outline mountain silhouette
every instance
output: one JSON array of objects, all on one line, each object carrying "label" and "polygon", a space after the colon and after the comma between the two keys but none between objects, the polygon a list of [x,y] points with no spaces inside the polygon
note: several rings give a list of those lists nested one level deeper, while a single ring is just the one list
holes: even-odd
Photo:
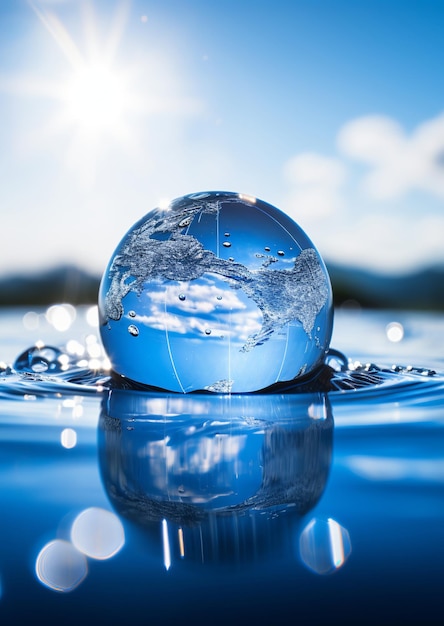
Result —
[{"label": "mountain silhouette", "polygon": [[[417,310],[435,310],[444,311],[444,267],[430,267],[414,273],[398,275],[384,275],[361,269],[352,268],[326,262],[332,284],[335,306],[358,305],[364,308],[383,308]],[[0,306],[45,306],[56,303],[67,302],[74,304],[96,304],[97,300],[100,277],[71,265],[63,265],[40,273],[12,274],[0,278]]]},{"label": "mountain silhouette", "polygon": [[389,275],[374,273],[367,270],[351,268],[327,263],[333,289],[335,307],[353,301],[365,308],[383,308],[417,310],[439,310],[444,311],[444,268],[439,266],[426,268],[414,273],[398,275]]},{"label": "mountain silhouette", "polygon": [[46,305],[63,302],[74,304],[88,304],[97,302],[98,291],[100,278],[89,273],[75,266],[65,265],[39,273],[13,274],[0,278],[0,306],[33,306]]}]

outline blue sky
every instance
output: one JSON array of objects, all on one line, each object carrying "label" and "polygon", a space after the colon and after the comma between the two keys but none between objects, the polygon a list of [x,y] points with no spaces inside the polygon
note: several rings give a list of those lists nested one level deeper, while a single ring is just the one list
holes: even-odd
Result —
[{"label": "blue sky", "polygon": [[189,193],[214,189],[236,191],[256,196],[286,211],[305,229],[326,261],[393,273],[444,262],[444,2],[440,0],[271,0],[155,0],[149,1],[3,0],[0,5],[0,191],[1,195],[0,274],[46,268],[61,262],[73,262],[101,274],[119,240],[132,224],[160,202]]}]

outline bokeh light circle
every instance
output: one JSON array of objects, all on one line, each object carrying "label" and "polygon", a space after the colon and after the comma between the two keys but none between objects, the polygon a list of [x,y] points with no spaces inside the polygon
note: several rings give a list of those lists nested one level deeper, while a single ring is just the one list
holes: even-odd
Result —
[{"label": "bokeh light circle", "polygon": [[88,572],[88,567],[85,555],[80,552],[69,542],[65,540],[57,539],[50,542],[44,546],[37,557],[35,569],[38,580],[47,587],[53,590],[66,593],[71,591],[78,587],[85,578]]},{"label": "bokeh light circle", "polygon": [[73,523],[71,531],[71,540],[74,546],[82,553],[91,558],[102,560],[110,558],[116,554],[123,546],[125,541],[124,530],[122,524],[117,516],[110,511],[97,507],[91,507],[81,512],[76,518]]}]

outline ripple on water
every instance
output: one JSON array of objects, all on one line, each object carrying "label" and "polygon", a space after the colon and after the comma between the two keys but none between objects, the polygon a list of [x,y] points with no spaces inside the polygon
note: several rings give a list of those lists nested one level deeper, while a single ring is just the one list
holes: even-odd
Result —
[{"label": "ripple on water", "polygon": [[[79,346],[77,342],[69,342],[63,347],[45,345],[41,342],[19,353],[12,366],[0,363],[0,397],[26,398],[31,396],[70,395],[74,394],[83,395],[99,394],[114,388],[138,390],[142,392],[159,394],[168,393],[161,390],[139,385],[113,374],[102,349],[96,343],[93,350],[87,346]],[[444,376],[431,369],[397,365],[387,368],[351,361],[338,351],[331,350],[321,371],[311,376],[302,384],[271,387],[265,390],[263,394],[276,393],[292,394],[317,391],[328,393],[336,403],[350,402],[383,403],[388,399],[428,404],[437,393],[441,398],[444,386]]]}]

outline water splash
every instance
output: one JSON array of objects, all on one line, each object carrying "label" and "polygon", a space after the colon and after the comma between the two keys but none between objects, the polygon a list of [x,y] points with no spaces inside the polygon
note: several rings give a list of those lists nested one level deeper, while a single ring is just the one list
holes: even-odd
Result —
[{"label": "water splash", "polygon": [[75,340],[71,340],[61,347],[57,347],[40,342],[21,352],[12,365],[0,364],[0,397],[25,396],[31,394],[35,396],[66,395],[77,394],[82,395],[97,394],[108,388],[112,379],[110,372],[110,365],[99,344],[82,345]]},{"label": "water splash", "polygon": [[[83,345],[71,339],[63,346],[44,345],[41,341],[20,353],[11,366],[0,362],[0,397],[33,397],[57,395],[86,395],[106,393],[111,389],[134,389],[148,393],[167,394],[162,390],[136,383],[114,373],[102,347],[97,342],[93,346]],[[349,359],[339,351],[330,349],[326,357],[324,366],[297,382],[276,384],[258,393],[271,394],[275,393],[298,394],[317,392],[326,392],[333,397],[349,402],[354,398],[358,401],[369,400],[382,402],[388,396],[400,394],[417,401],[422,394],[430,394],[433,389],[441,391],[444,386],[444,375],[430,368],[396,365],[387,368],[371,363],[364,364]],[[218,381],[210,391],[218,393],[231,393],[231,381]],[[211,334],[211,329],[205,329],[206,334]],[[195,393],[204,393],[210,390],[202,390]]]}]

